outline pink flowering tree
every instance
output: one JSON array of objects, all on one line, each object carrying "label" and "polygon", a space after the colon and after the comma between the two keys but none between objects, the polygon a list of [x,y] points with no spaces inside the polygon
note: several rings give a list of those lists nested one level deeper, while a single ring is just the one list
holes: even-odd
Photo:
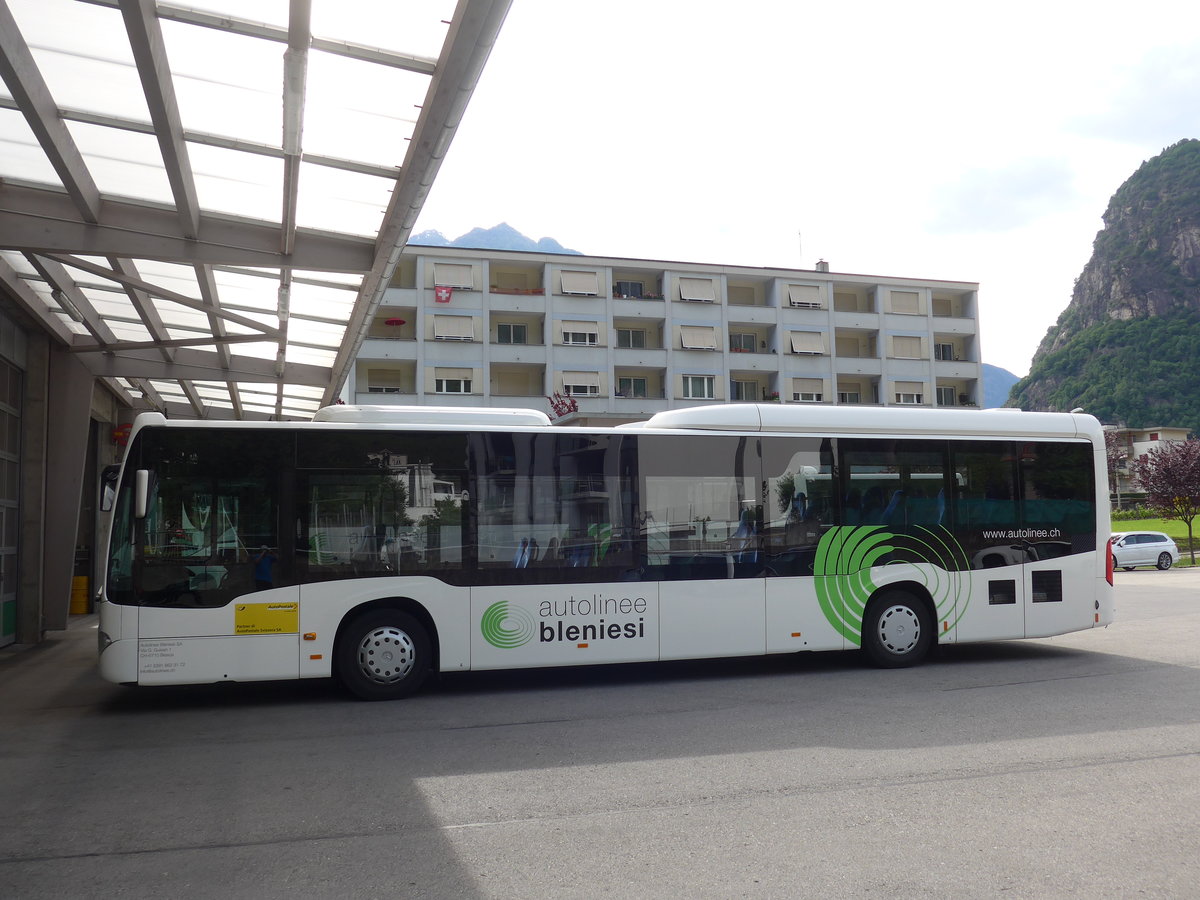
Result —
[{"label": "pink flowering tree", "polygon": [[578,403],[572,396],[563,396],[560,392],[556,392],[548,398],[553,418],[560,418],[570,413],[578,411]]},{"label": "pink flowering tree", "polygon": [[1193,565],[1195,564],[1195,551],[1192,545],[1193,521],[1200,512],[1200,440],[1194,439],[1168,443],[1152,449],[1130,463],[1131,474],[1146,492],[1146,503],[1165,518],[1183,522],[1187,526],[1189,548]]}]

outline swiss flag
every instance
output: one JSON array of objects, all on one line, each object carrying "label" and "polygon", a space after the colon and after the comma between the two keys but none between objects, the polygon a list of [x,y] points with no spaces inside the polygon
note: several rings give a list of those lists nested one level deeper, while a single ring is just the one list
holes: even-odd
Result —
[{"label": "swiss flag", "polygon": [[435,285],[435,300],[439,303],[447,303],[451,302],[454,287],[448,286]]}]

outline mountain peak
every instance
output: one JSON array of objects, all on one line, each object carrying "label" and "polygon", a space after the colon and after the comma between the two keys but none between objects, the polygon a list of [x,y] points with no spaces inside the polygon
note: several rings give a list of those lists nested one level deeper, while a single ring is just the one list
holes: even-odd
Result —
[{"label": "mountain peak", "polygon": [[423,231],[410,237],[409,244],[427,246],[457,247],[475,249],[525,251],[561,254],[580,255],[579,251],[563,247],[555,238],[543,237],[535,241],[520,232],[507,223],[503,222],[489,228],[476,227],[452,240],[447,238],[439,231],[431,229]]}]

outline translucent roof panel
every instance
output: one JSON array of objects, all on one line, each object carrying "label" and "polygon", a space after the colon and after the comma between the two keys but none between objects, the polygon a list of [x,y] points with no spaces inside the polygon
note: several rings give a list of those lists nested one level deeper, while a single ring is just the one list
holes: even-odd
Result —
[{"label": "translucent roof panel", "polygon": [[[308,71],[308,97],[304,119],[304,145],[307,152],[347,159],[366,159],[383,165],[398,166],[402,162],[407,142],[412,135],[428,85],[428,78],[421,74],[315,51],[310,57]],[[373,136],[368,145],[364,145],[361,137],[364,133]]]},{"label": "translucent roof panel", "polygon": [[148,121],[149,115],[120,11],[73,0],[9,0],[9,5],[40,72],[57,104],[62,107]]},{"label": "translucent roof panel", "polygon": [[239,136],[246,140],[277,146],[281,145],[282,121],[280,106],[285,44],[172,21],[163,21],[162,31],[173,76],[174,89],[184,130]]},{"label": "translucent roof panel", "polygon": [[45,155],[23,115],[17,110],[0,109],[0,156],[4,161],[4,173],[6,177],[58,185],[60,181],[54,168]]},{"label": "translucent roof panel", "polygon": [[120,8],[116,0],[4,0],[18,27],[5,33],[0,117],[0,290],[130,406],[189,416],[307,417],[337,395],[349,372],[366,323],[379,305],[402,247],[509,7],[509,0],[236,0],[162,0]]},{"label": "translucent roof panel", "polygon": [[377,233],[389,202],[393,183],[380,177],[304,163],[300,166],[298,211],[297,218],[299,226],[350,234],[373,235]]},{"label": "translucent roof panel", "polygon": [[172,199],[171,189],[162,162],[157,141],[153,135],[77,122],[66,122],[67,126],[87,165],[88,169],[102,193],[168,204]]},{"label": "translucent roof panel", "polygon": [[403,47],[396,48],[416,56],[433,59],[437,58],[446,39],[448,23],[453,20],[456,4],[453,0],[404,0],[403,3],[390,2],[378,3],[314,3],[312,15],[312,30],[315,36],[373,46],[379,44],[385,35],[403,36]]},{"label": "translucent roof panel", "polygon": [[197,193],[201,205],[213,211],[260,219],[279,219],[283,204],[282,180],[284,163],[281,159],[247,153],[190,142],[187,146],[193,170]]}]

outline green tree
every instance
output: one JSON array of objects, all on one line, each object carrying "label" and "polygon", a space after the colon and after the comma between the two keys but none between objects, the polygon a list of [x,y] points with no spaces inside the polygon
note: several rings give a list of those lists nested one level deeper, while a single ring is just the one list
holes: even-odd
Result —
[{"label": "green tree", "polygon": [[1193,565],[1195,564],[1195,550],[1193,544],[1193,521],[1200,512],[1200,440],[1194,439],[1170,443],[1152,449],[1131,463],[1131,474],[1147,492],[1146,503],[1166,518],[1180,521],[1187,525],[1189,548]]}]

